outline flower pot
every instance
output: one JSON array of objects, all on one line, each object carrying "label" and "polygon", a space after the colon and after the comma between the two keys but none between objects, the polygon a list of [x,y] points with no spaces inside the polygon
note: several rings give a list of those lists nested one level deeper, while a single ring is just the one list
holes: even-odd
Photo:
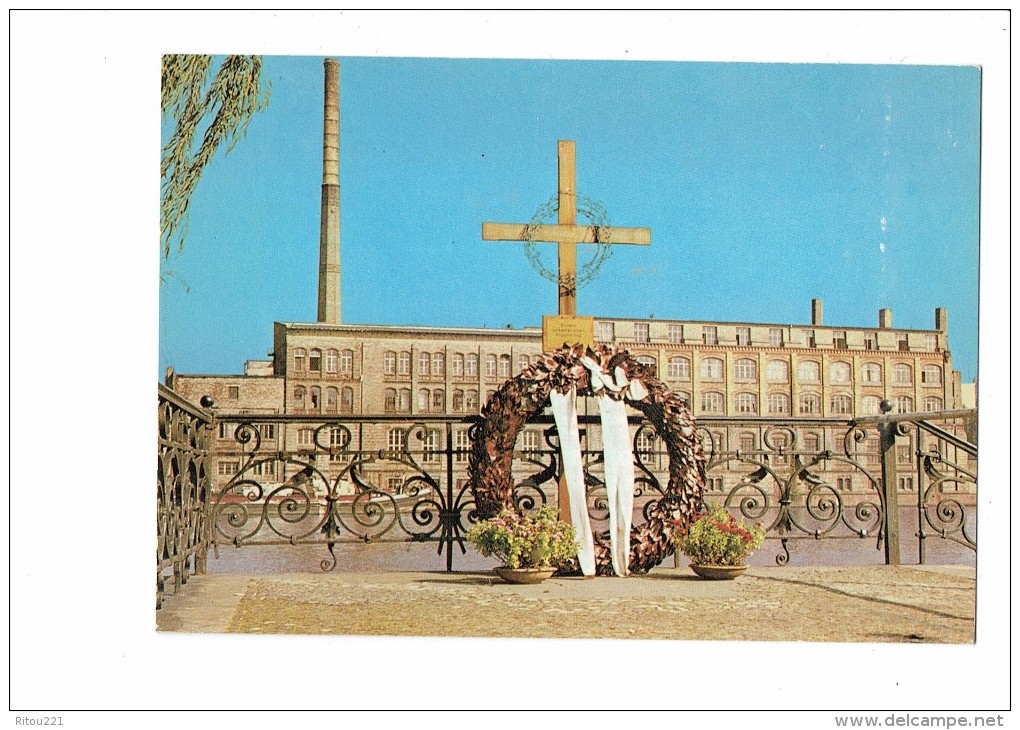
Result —
[{"label": "flower pot", "polygon": [[697,575],[705,579],[712,580],[729,580],[734,579],[745,572],[749,566],[745,565],[728,566],[720,565],[700,565],[691,563],[690,567]]},{"label": "flower pot", "polygon": [[495,573],[504,580],[509,583],[518,584],[534,584],[539,583],[552,576],[556,569],[555,567],[536,567],[514,568],[504,566],[493,569]]}]

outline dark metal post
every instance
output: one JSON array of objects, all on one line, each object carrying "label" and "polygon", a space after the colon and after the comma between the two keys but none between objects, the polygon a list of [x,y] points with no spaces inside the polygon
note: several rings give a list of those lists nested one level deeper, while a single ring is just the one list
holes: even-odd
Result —
[{"label": "dark metal post", "polygon": [[[900,548],[896,458],[895,447],[898,424],[892,421],[879,424],[881,439],[881,466],[885,504],[885,519],[884,523],[885,539],[885,561],[887,565],[900,565]],[[882,401],[881,407],[885,414],[892,410],[892,404],[887,401]]]},{"label": "dark metal post", "polygon": [[918,541],[918,559],[920,565],[924,565],[926,558],[925,540],[926,536],[924,526],[925,521],[924,510],[924,498],[923,479],[924,475],[922,464],[923,445],[922,440],[923,432],[920,426],[916,427],[915,445],[916,479],[915,485],[917,501]]},{"label": "dark metal post", "polygon": [[[447,421],[446,426],[446,494],[445,509],[452,515],[454,508],[454,494],[453,490],[454,474],[453,464],[454,460],[454,444],[452,424]],[[446,572],[453,572],[453,553],[455,532],[451,524],[451,529],[443,533],[447,541],[446,548]],[[456,517],[459,521],[459,512]]]}]

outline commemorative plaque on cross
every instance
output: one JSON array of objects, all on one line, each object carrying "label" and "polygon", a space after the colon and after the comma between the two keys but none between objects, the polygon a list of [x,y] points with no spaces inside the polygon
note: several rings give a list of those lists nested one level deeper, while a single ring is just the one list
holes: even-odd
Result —
[{"label": "commemorative plaque on cross", "polygon": [[[489,241],[544,242],[558,244],[558,315],[543,315],[543,350],[549,350],[579,344],[594,346],[594,317],[578,317],[576,305],[578,278],[576,248],[577,244],[607,242],[613,244],[649,245],[651,240],[651,228],[630,228],[593,225],[577,226],[576,155],[575,142],[571,140],[558,140],[558,224],[529,224],[486,222],[482,223],[482,240]],[[559,487],[559,505],[565,505],[567,498],[565,483],[561,475]],[[569,521],[569,512],[561,510],[561,518]]]}]

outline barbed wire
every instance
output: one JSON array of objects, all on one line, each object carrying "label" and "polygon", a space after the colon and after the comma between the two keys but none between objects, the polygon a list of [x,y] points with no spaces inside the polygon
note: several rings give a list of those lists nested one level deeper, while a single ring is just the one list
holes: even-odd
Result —
[{"label": "barbed wire", "polygon": [[591,259],[585,263],[575,275],[565,274],[561,276],[543,265],[535,239],[536,231],[559,211],[558,195],[554,195],[550,199],[540,206],[526,227],[524,237],[526,255],[534,268],[543,278],[557,283],[561,289],[574,290],[578,289],[595,279],[600,268],[612,254],[611,237],[611,229],[606,211],[602,204],[583,195],[577,195],[577,212],[588,220],[594,236],[593,241],[579,241],[579,243],[595,243],[595,251]]}]

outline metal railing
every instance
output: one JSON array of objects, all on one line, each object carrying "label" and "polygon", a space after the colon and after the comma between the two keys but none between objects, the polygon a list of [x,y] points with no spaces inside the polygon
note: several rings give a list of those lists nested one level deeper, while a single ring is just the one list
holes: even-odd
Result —
[{"label": "metal railing", "polygon": [[208,443],[211,424],[210,414],[189,403],[168,388],[158,385],[158,449],[156,522],[157,528],[156,605],[161,609],[168,581],[172,580],[175,592],[186,583],[191,572],[205,573],[208,544],[207,522],[210,492]]},{"label": "metal railing", "polygon": [[[464,535],[476,518],[467,476],[470,430],[478,417],[423,416],[217,415],[211,445],[221,483],[211,494],[208,507],[209,545],[322,545],[329,553],[319,566],[328,571],[337,565],[336,548],[344,543],[432,542],[452,572],[456,550],[466,553]],[[883,551],[885,563],[900,563],[901,500],[914,499],[918,561],[926,562],[925,541],[936,536],[975,551],[977,449],[951,430],[970,411],[844,419],[699,418],[698,426],[708,456],[706,499],[719,502],[750,520],[760,522],[781,548],[775,562],[786,565],[797,540],[855,539]],[[522,508],[556,503],[559,457],[551,417],[539,416],[528,424],[542,438],[519,444],[515,459],[515,499]],[[650,424],[635,417],[636,510],[643,511],[663,492],[669,459]],[[600,429],[597,417],[580,417],[590,513],[596,530],[607,530],[608,513],[601,475]]]}]

